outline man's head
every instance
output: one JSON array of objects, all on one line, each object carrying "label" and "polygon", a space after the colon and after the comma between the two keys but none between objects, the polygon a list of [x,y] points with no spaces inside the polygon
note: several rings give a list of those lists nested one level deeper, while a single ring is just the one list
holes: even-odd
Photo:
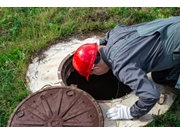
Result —
[{"label": "man's head", "polygon": [[99,46],[96,59],[97,62],[95,63],[94,64],[91,71],[91,74],[100,75],[102,75],[108,72],[109,71],[109,67],[106,65],[101,56],[101,50],[106,46]]},{"label": "man's head", "polygon": [[102,59],[100,51],[99,52],[97,43],[86,43],[88,44],[84,44],[77,49],[74,54],[72,62],[73,66],[76,70],[79,73],[83,76],[85,76],[88,81],[89,77],[90,74],[101,75],[107,72],[108,72],[109,69]]}]

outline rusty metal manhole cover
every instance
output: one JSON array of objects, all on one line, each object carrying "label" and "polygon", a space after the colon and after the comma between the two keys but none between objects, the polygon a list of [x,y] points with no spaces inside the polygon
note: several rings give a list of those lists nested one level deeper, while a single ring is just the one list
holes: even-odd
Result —
[{"label": "rusty metal manhole cover", "polygon": [[95,99],[90,95],[82,90],[77,88],[73,85],[69,86],[57,87],[52,87],[46,88],[31,95],[22,101],[16,108],[10,118],[9,123],[8,121],[8,126],[13,127],[11,126],[19,127],[26,126],[31,127],[36,126],[34,127],[42,126],[49,127],[47,126],[56,127],[100,127],[104,126],[103,117],[101,109]]}]

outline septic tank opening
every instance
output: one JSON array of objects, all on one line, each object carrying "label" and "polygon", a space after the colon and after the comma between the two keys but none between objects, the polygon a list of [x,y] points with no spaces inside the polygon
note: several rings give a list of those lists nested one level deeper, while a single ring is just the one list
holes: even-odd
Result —
[{"label": "septic tank opening", "polygon": [[74,69],[72,65],[72,60],[73,54],[74,53],[70,54],[66,57],[63,60],[60,65],[58,69],[58,76],[59,80],[63,80],[61,82],[62,85],[66,85],[71,86],[69,85],[73,84],[77,85],[77,87],[85,91],[91,95],[91,96],[97,100],[110,100],[122,97],[128,94],[132,91],[127,85],[123,85],[123,83],[119,81],[118,80],[113,74],[111,70],[109,70],[106,74],[99,76],[94,75],[90,75],[89,80],[88,82],[85,77],[81,75]]}]

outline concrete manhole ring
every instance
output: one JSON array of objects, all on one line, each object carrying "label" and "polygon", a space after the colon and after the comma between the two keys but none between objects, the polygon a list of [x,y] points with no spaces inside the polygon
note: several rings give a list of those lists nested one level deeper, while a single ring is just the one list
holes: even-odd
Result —
[{"label": "concrete manhole ring", "polygon": [[79,89],[72,85],[70,87],[68,86],[64,86],[59,87],[55,86],[53,87],[45,88],[42,90],[34,93],[30,96],[23,100],[15,110],[11,116],[10,121],[9,119],[8,126],[11,127],[20,127],[24,126],[31,127],[36,126],[36,127],[40,126],[51,127],[100,127],[104,126],[103,116],[101,110],[101,109],[97,102],[87,93]]}]

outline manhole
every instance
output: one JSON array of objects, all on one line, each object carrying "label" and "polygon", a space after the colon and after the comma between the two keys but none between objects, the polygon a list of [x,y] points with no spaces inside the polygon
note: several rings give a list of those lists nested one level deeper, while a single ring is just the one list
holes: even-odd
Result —
[{"label": "manhole", "polygon": [[129,87],[130,86],[123,85],[123,83],[119,81],[118,80],[113,74],[111,70],[109,70],[106,74],[99,76],[94,75],[90,75],[89,81],[87,81],[85,77],[81,75],[75,70],[74,69],[72,65],[72,61],[73,53],[72,53],[68,55],[67,55],[60,64],[59,68],[58,69],[58,77],[60,81],[62,86],[68,86],[72,84],[78,85],[77,86],[77,87],[85,91],[95,98],[97,100],[100,102],[105,102],[106,100],[110,100],[122,97],[128,94],[132,91]]},{"label": "manhole", "polygon": [[33,94],[22,101],[17,107],[11,116],[10,121],[9,119],[8,126],[11,127],[23,127],[21,126],[31,127],[35,126],[36,127],[40,126],[51,127],[100,127],[104,126],[103,117],[101,110],[101,109],[95,99],[89,94],[77,88],[73,85],[69,86],[52,87],[46,88]]},{"label": "manhole", "polygon": [[[145,115],[138,120],[122,120],[112,121],[107,118],[106,115],[107,110],[113,107],[117,104],[120,104],[131,107],[138,99],[134,91],[130,91],[129,87],[122,85],[113,75],[111,71],[106,74],[102,76],[95,76],[91,75],[88,83],[84,77],[79,75],[74,69],[71,63],[72,62],[73,52],[80,46],[85,43],[92,43],[98,39],[93,37],[85,40],[80,40],[74,39],[70,40],[72,41],[59,43],[50,47],[48,50],[43,52],[43,60],[40,55],[34,59],[28,68],[27,75],[27,81],[29,88],[32,93],[39,91],[43,86],[50,85],[54,87],[57,86],[70,87],[67,85],[75,84],[77,88],[81,89],[83,92],[89,94],[99,105],[101,109],[103,114],[104,126],[107,127],[114,127],[116,126],[121,127],[128,126],[139,127],[144,126],[153,121],[153,115],[160,115],[165,113],[170,107],[175,100],[176,99],[176,95],[169,91],[169,88],[158,84],[154,83],[151,78],[151,73],[147,74],[148,78],[155,84],[160,93],[166,95],[166,101],[162,104],[156,103],[154,107]],[[55,104],[51,105],[55,107]]]}]

